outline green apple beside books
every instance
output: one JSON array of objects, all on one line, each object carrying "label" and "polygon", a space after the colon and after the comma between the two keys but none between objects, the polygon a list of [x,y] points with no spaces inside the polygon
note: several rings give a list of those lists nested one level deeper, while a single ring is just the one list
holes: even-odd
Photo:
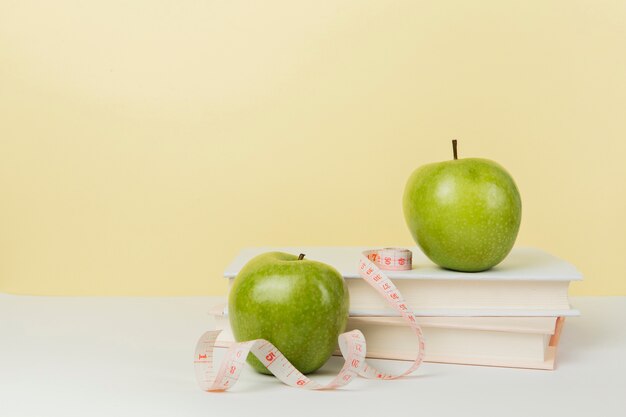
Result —
[{"label": "green apple beside books", "polygon": [[[344,330],[347,322],[349,305],[349,294],[345,283],[340,273],[333,267],[313,260],[303,259],[304,255],[297,256],[280,252],[269,252],[257,256],[251,260],[241,269],[230,288],[229,301],[230,322],[236,341],[264,339],[274,344],[299,371],[306,374],[315,371],[325,363],[336,348],[338,337]],[[248,361],[258,372],[270,373],[255,356],[249,354]]]}]

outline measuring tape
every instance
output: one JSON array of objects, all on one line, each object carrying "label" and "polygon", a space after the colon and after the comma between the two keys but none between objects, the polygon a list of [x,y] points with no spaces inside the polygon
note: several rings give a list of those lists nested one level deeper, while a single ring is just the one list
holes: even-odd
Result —
[{"label": "measuring tape", "polygon": [[217,371],[213,363],[213,353],[215,342],[220,331],[207,331],[200,338],[195,349],[194,368],[199,387],[206,391],[224,391],[235,385],[244,366],[245,360],[250,352],[256,356],[270,372],[287,385],[300,388],[317,390],[338,388],[347,384],[358,375],[369,379],[394,379],[410,374],[420,366],[424,355],[424,344],[422,332],[410,308],[391,280],[381,270],[410,270],[412,263],[412,254],[410,250],[394,248],[364,251],[359,260],[358,268],[360,276],[380,293],[394,309],[398,311],[416,335],[419,346],[418,356],[407,370],[399,374],[392,374],[381,371],[366,363],[366,341],[359,329],[341,334],[338,339],[340,351],[345,359],[343,367],[330,383],[321,384],[309,378],[297,370],[272,343],[263,339],[235,343],[230,347]]}]

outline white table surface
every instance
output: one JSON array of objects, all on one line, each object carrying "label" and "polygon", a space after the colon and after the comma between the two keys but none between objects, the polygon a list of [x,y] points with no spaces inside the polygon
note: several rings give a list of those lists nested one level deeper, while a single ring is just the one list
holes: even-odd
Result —
[{"label": "white table surface", "polygon": [[[383,415],[401,411],[421,416],[620,416],[626,415],[626,297],[575,297],[572,304],[582,311],[582,317],[567,319],[561,341],[556,372],[425,363],[413,376],[393,381],[356,380],[345,388],[330,392],[314,392],[290,388],[270,377],[245,370],[238,384],[227,393],[206,393],[197,388],[192,367],[193,351],[197,338],[213,325],[207,313],[211,305],[223,299],[216,297],[139,298],[135,297],[37,297],[0,294],[0,417],[43,416],[238,416],[253,412],[262,415],[330,416],[350,406],[357,415]],[[317,378],[328,381],[341,365],[341,358],[332,358]],[[376,361],[391,370],[407,365],[401,362]]]}]

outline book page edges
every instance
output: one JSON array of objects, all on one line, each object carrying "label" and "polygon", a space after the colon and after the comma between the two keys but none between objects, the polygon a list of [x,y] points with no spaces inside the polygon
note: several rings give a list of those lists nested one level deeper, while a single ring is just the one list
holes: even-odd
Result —
[{"label": "book page edges", "polygon": [[[556,310],[496,309],[418,309],[414,311],[414,315],[418,317],[516,317],[575,317],[580,316],[580,311],[576,309]],[[383,317],[387,318],[400,317],[399,313],[392,310],[358,310],[350,309],[349,313],[350,317]],[[210,308],[208,315],[228,315],[228,308],[224,303]]]},{"label": "book page edges", "polygon": [[[427,353],[424,360],[425,362],[469,365],[501,367],[530,369],[549,370],[555,369],[557,349],[565,319],[559,316],[556,321],[553,333],[547,346],[544,361],[535,361],[508,359],[489,357],[465,357],[445,355],[430,355]],[[415,358],[405,353],[388,351],[375,351],[367,350],[367,357],[374,359],[381,359],[411,361]],[[227,323],[218,323],[217,329],[223,330],[216,341],[216,347],[221,348],[228,348],[234,343],[232,334]],[[333,354],[336,356],[342,356],[338,350]]]},{"label": "book page edges", "polygon": [[[453,364],[500,367],[547,370],[555,370],[556,347],[550,345],[546,351],[546,358],[543,362],[537,361],[523,361],[492,358],[465,358],[450,356],[426,355],[424,361],[431,363]],[[409,358],[404,355],[387,352],[373,352],[367,351],[367,358],[377,359],[411,361],[415,358]],[[218,338],[215,347],[220,348],[229,348],[234,342]],[[332,356],[341,356],[341,352],[335,351]]]}]

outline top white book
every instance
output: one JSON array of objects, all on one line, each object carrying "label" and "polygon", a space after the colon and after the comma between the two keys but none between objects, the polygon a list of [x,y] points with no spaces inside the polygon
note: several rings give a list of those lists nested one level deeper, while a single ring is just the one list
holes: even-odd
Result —
[{"label": "top white book", "polygon": [[[515,247],[501,263],[487,271],[467,273],[443,269],[433,263],[416,247],[409,247],[413,254],[412,270],[398,271],[385,271],[386,275],[393,279],[430,280],[470,280],[493,281],[582,281],[582,275],[575,266],[540,249],[527,247]],[[357,267],[359,260],[359,255],[364,251],[376,248],[360,247],[255,247],[242,249],[232,262],[226,268],[223,275],[227,278],[234,278],[245,264],[256,255],[271,251],[279,251],[295,254],[304,253],[307,259],[323,262],[333,266],[346,278],[359,278]]]}]

